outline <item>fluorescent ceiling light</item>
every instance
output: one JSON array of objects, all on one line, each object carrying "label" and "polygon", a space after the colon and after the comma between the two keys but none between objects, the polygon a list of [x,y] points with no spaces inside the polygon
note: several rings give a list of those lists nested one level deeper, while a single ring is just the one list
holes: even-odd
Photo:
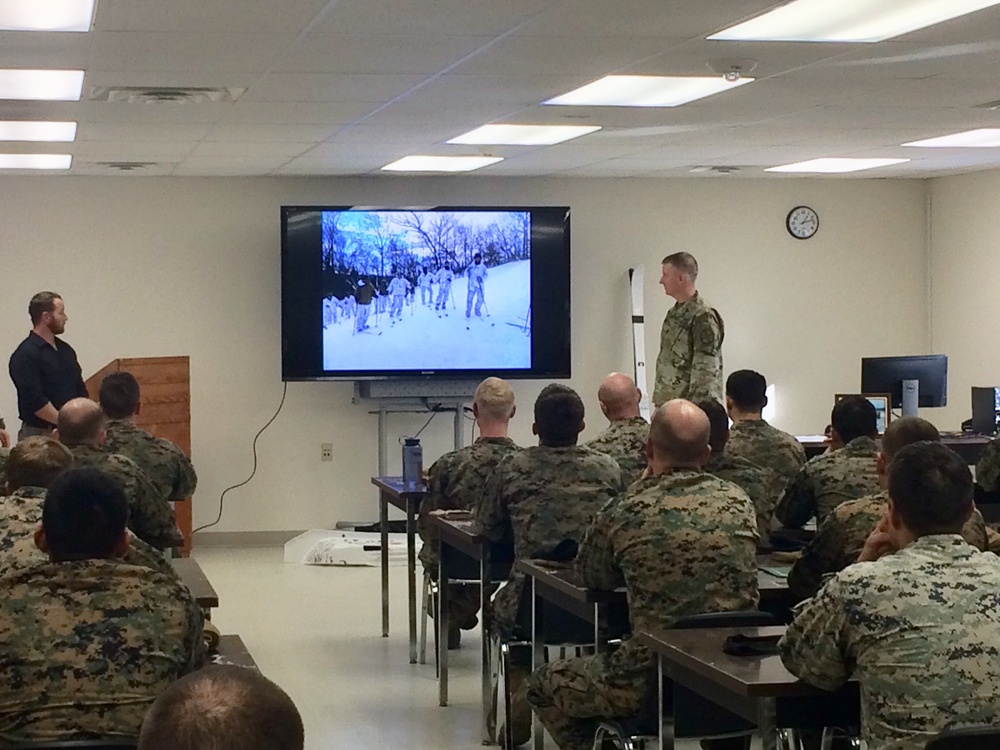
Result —
[{"label": "fluorescent ceiling light", "polygon": [[35,31],[88,32],[92,25],[94,13],[95,0],[0,0],[0,30]]},{"label": "fluorescent ceiling light", "polygon": [[0,154],[0,169],[60,170],[69,169],[72,161],[72,155],[54,154]]},{"label": "fluorescent ceiling light", "polygon": [[771,172],[798,173],[845,173],[865,170],[902,163],[910,161],[909,159],[889,158],[820,158],[807,161],[769,168],[764,171]]},{"label": "fluorescent ceiling light", "polygon": [[911,147],[942,148],[973,148],[1000,147],[1000,129],[990,128],[985,128],[929,139],[906,143],[902,146]]},{"label": "fluorescent ceiling light", "polygon": [[77,122],[33,121],[0,121],[0,141],[70,142],[75,141]]},{"label": "fluorescent ceiling light", "polygon": [[600,130],[601,126],[491,124],[489,124],[483,126],[447,141],[450,144],[491,145],[524,145],[529,146],[552,145],[560,143]]},{"label": "fluorescent ceiling light", "polygon": [[901,35],[999,4],[1000,0],[836,0],[796,0],[769,12],[708,37],[709,40],[754,41],[850,42],[873,43]]},{"label": "fluorescent ceiling light", "polygon": [[475,170],[485,167],[503,160],[503,157],[473,156],[436,156],[414,155],[404,157],[381,168],[385,171],[412,172],[466,172]]},{"label": "fluorescent ceiling light", "polygon": [[549,105],[659,107],[670,107],[677,106],[752,82],[754,78],[741,78],[735,81],[728,81],[721,76],[703,77],[687,77],[632,75],[610,75],[589,84],[543,103]]},{"label": "fluorescent ceiling light", "polygon": [[0,100],[36,100],[59,101],[80,101],[84,77],[84,70],[38,70],[0,69]]}]

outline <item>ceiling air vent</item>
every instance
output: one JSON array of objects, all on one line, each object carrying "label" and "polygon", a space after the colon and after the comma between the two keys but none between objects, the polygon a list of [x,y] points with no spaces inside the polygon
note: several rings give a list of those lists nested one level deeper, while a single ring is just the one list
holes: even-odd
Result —
[{"label": "ceiling air vent", "polygon": [[246,88],[233,87],[223,88],[195,87],[93,87],[88,94],[88,100],[95,101],[122,102],[131,104],[146,103],[174,103],[189,104],[234,102],[245,92]]},{"label": "ceiling air vent", "polygon": [[737,173],[741,168],[737,166],[695,166],[688,171],[691,173],[703,173],[724,174],[722,175]]}]

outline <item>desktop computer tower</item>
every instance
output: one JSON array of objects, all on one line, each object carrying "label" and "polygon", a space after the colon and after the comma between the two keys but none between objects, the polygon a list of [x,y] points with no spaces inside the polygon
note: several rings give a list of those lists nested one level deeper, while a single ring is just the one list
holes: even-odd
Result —
[{"label": "desktop computer tower", "polygon": [[1000,423],[1000,387],[972,387],[972,429],[975,433],[992,436],[998,434],[998,423]]}]

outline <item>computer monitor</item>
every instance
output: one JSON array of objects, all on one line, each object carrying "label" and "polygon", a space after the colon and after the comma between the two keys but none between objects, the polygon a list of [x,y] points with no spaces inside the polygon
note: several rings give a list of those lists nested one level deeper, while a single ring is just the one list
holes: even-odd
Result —
[{"label": "computer monitor", "polygon": [[947,403],[947,355],[926,355],[892,357],[862,358],[861,390],[865,393],[887,393],[891,395],[892,408],[902,408],[904,416],[917,416],[918,407],[944,407]]},{"label": "computer monitor", "polygon": [[1000,423],[1000,387],[972,387],[972,430],[979,434],[992,436],[997,434]]}]

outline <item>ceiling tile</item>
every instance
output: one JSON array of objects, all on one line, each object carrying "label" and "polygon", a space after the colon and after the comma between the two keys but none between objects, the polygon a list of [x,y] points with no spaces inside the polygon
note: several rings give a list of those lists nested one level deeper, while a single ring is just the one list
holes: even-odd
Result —
[{"label": "ceiling tile", "polygon": [[273,33],[260,34],[210,33],[113,32],[105,32],[94,35],[89,70],[138,72],[264,72],[294,40],[294,35]]},{"label": "ceiling tile", "polygon": [[475,36],[446,36],[331,34],[311,34],[287,52],[274,68],[274,72],[391,74],[403,71],[414,74],[428,74],[437,73],[488,43],[493,37]]},{"label": "ceiling tile", "polygon": [[372,111],[379,103],[355,102],[249,102],[241,99],[227,109],[223,119],[225,123],[270,124],[290,124],[303,125],[320,124],[333,126],[351,123]]},{"label": "ceiling tile", "polygon": [[406,92],[424,80],[424,76],[408,75],[321,74],[282,74],[266,74],[241,97],[248,102],[385,102]]},{"label": "ceiling tile", "polygon": [[311,21],[331,0],[282,0],[278,2],[234,2],[230,0],[99,0],[95,26],[98,31],[224,32],[295,33]]},{"label": "ceiling tile", "polygon": [[339,0],[315,27],[315,31],[322,33],[389,34],[418,35],[499,35],[523,23],[541,10],[559,5],[555,0],[395,0],[389,2],[372,2],[368,0]]}]

